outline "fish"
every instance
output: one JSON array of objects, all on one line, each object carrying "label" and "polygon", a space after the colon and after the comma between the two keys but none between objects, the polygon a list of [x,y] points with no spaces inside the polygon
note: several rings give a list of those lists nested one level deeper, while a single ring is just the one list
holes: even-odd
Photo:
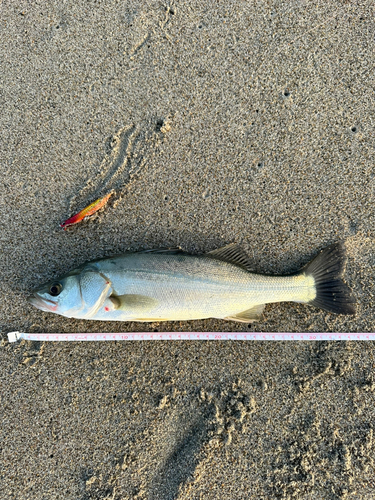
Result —
[{"label": "fish", "polygon": [[151,322],[193,320],[213,318],[249,323],[260,320],[265,304],[291,301],[311,305],[332,313],[354,315],[356,311],[356,301],[351,290],[342,280],[346,259],[346,251],[342,242],[337,242],[324,249],[308,264],[298,271],[288,275],[278,276],[258,274],[253,271],[249,257],[240,246],[234,243],[201,255],[193,255],[176,248],[149,250],[133,252],[88,262],[61,277],[36,289],[28,300],[34,306],[41,310],[58,314],[66,317],[90,320]]}]

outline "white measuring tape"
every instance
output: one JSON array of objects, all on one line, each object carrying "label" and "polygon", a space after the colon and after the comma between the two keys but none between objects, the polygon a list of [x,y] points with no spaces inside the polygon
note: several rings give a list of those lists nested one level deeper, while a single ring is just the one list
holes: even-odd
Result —
[{"label": "white measuring tape", "polygon": [[157,340],[233,340],[274,341],[322,341],[326,340],[345,341],[350,340],[354,341],[375,340],[375,333],[273,333],[251,332],[143,332],[107,333],[31,333],[12,332],[8,333],[8,342],[15,342],[22,339],[36,341],[68,341],[72,342],[83,341],[116,341]]}]

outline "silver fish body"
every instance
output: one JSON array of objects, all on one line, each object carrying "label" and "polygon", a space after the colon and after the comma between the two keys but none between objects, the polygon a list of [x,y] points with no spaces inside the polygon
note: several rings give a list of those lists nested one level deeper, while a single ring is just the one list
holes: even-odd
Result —
[{"label": "silver fish body", "polygon": [[[128,253],[111,258],[92,261],[36,291],[29,301],[38,308],[65,316],[93,320],[132,321],[165,321],[216,318],[247,322],[258,320],[266,303],[290,301],[312,304],[334,312],[349,314],[354,314],[354,300],[348,288],[341,280],[344,260],[344,250],[341,244],[333,245],[324,251],[305,268],[291,276],[266,276],[250,272],[248,257],[237,245],[233,244],[204,255],[192,255],[176,250],[162,250]],[[331,283],[332,290],[327,289],[327,284]]]}]

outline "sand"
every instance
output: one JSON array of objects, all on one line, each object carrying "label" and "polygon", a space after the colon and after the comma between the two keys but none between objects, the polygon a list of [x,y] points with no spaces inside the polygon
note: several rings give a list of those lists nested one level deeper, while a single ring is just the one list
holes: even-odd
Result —
[{"label": "sand", "polygon": [[[365,332],[375,331],[374,292],[374,95],[373,2],[260,2],[142,1],[2,2],[0,10],[0,120],[1,216],[0,327],[1,427],[0,498],[13,499],[293,499],[369,499],[374,495],[375,347],[373,342],[152,342],[61,344],[26,342],[8,344],[6,332],[216,331]],[[325,246],[340,239],[346,242],[348,257],[345,278],[359,302],[356,317],[336,316],[302,304],[267,305],[261,322],[249,325],[216,320],[148,324],[77,321],[38,311],[24,300],[31,289],[87,260],[132,250],[180,245],[189,252],[205,252],[234,241],[242,244],[258,272],[281,274],[296,271]],[[117,195],[101,213],[65,232],[58,224],[113,188]]]}]

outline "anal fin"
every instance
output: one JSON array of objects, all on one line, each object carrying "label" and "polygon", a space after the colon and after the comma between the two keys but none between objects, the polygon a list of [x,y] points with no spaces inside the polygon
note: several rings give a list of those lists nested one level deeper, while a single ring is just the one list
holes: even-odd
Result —
[{"label": "anal fin", "polygon": [[223,319],[228,320],[230,320],[245,323],[249,323],[255,321],[259,321],[263,312],[265,305],[266,304],[259,304],[247,310],[241,312],[235,315],[226,317]]}]

